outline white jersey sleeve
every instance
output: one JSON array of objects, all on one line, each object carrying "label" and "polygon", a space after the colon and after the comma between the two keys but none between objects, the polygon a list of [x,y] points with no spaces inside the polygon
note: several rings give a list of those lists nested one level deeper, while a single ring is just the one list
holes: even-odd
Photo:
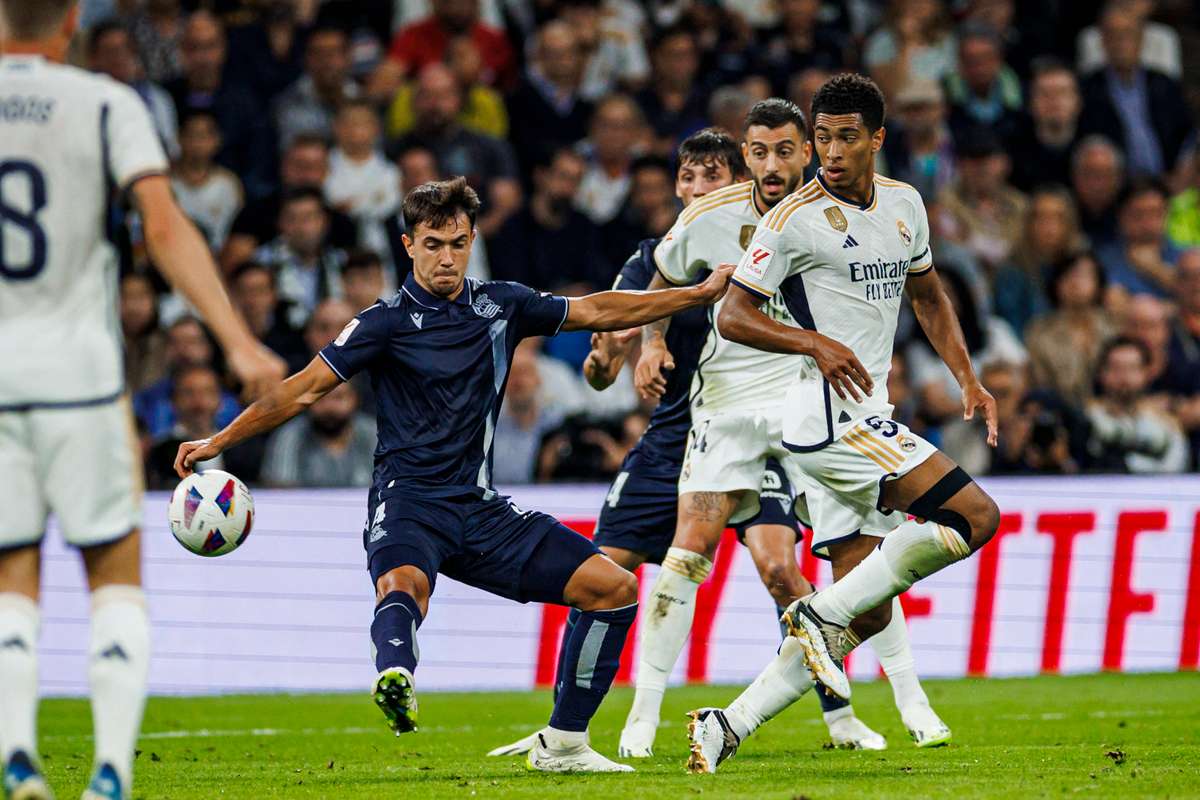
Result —
[{"label": "white jersey sleeve", "polygon": [[687,285],[692,283],[701,269],[707,267],[707,258],[697,257],[697,250],[693,228],[689,227],[682,215],[654,250],[654,258],[657,269],[668,282],[678,285]]},{"label": "white jersey sleeve", "polygon": [[104,113],[108,116],[101,122],[105,126],[104,133],[108,136],[107,157],[111,177],[118,189],[125,190],[138,179],[148,175],[165,173],[169,167],[160,141],[145,105],[133,90],[123,85],[113,84],[110,88],[111,93]]},{"label": "white jersey sleeve", "polygon": [[[913,207],[915,216],[916,230],[911,233],[911,260],[908,270],[908,275],[916,275],[923,274],[933,267],[933,258],[930,243],[929,226],[926,208],[922,202],[914,202]],[[902,240],[904,235],[902,221],[897,223]]]},{"label": "white jersey sleeve", "polygon": [[783,201],[759,222],[749,246],[744,253],[732,278],[734,283],[763,300],[771,300],[788,277],[801,272],[813,263],[811,242],[801,241],[805,229],[786,225],[791,213],[804,202],[789,199]]}]

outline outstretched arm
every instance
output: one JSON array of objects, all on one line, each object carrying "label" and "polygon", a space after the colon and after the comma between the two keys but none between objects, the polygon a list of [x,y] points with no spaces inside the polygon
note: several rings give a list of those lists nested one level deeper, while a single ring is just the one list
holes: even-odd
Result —
[{"label": "outstretched arm", "polygon": [[272,430],[305,410],[340,383],[340,379],[321,357],[317,356],[301,371],[279,383],[247,408],[226,427],[209,439],[181,443],[174,467],[181,478],[191,473],[196,462],[209,460],[225,450],[254,436]]},{"label": "outstretched arm", "polygon": [[851,396],[857,403],[862,400],[859,390],[869,395],[873,388],[873,379],[851,350],[840,343],[815,331],[795,327],[775,321],[759,310],[766,300],[736,284],[721,309],[717,322],[720,333],[727,339],[767,352],[803,355],[813,358],[821,372],[841,399]]},{"label": "outstretched arm", "polygon": [[[636,366],[634,375],[635,387],[644,399],[659,400],[666,391],[667,381],[665,373],[674,369],[673,357],[666,345],[666,334],[671,322],[671,317],[666,317],[643,326],[642,331],[642,353]],[[651,290],[664,289],[673,286],[656,269],[647,288]]]},{"label": "outstretched arm", "polygon": [[579,330],[614,331],[637,327],[669,316],[692,307],[714,303],[724,295],[734,265],[727,264],[719,266],[702,284],[689,287],[643,291],[604,291],[571,300],[562,331]]},{"label": "outstretched arm", "polygon": [[598,391],[603,391],[615,382],[632,348],[634,340],[640,333],[637,329],[615,333],[609,332],[594,332],[591,338],[592,348],[583,364],[583,375],[591,387]]},{"label": "outstretched arm", "polygon": [[981,384],[976,376],[958,319],[935,270],[931,268],[918,274],[908,276],[906,288],[915,316],[936,351],[950,369],[961,388],[965,420],[972,419],[977,408],[983,411],[988,431],[987,442],[994,447],[997,442],[997,413],[995,400]]}]

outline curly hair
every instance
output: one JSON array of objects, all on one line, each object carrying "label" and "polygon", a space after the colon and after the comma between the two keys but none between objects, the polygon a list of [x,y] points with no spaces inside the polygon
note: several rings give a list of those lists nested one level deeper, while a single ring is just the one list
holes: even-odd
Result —
[{"label": "curly hair", "polygon": [[812,101],[811,116],[815,120],[817,114],[841,115],[860,113],[867,130],[873,133],[884,125],[886,106],[883,94],[875,82],[866,76],[856,73],[843,73],[833,77],[822,85],[815,94]]}]

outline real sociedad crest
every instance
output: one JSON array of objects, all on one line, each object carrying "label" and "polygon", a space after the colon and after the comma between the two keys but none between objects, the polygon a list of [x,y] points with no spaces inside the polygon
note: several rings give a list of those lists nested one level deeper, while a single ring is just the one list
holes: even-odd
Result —
[{"label": "real sociedad crest", "polygon": [[501,310],[501,306],[492,301],[486,293],[482,293],[476,298],[472,305],[472,309],[481,317],[490,319],[495,317]]}]

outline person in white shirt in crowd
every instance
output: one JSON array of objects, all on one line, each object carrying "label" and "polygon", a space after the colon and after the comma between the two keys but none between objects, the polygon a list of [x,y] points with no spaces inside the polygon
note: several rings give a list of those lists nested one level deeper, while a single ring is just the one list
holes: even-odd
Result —
[{"label": "person in white shirt in crowd", "polygon": [[359,226],[360,241],[372,247],[380,247],[385,237],[381,222],[399,206],[401,199],[399,170],[383,156],[379,148],[381,125],[375,109],[365,100],[348,100],[340,107],[334,121],[335,146],[330,154],[330,169],[324,185],[325,196],[330,205],[355,219]]},{"label": "person in white shirt in crowd", "polygon": [[[1148,20],[1157,4],[1154,0],[1116,0],[1105,4],[1105,10],[1119,8],[1128,11],[1143,21],[1143,37],[1139,53],[1139,60],[1142,67],[1159,71],[1179,80],[1182,76],[1181,40],[1178,32],[1170,25]],[[1108,65],[1108,57],[1103,46],[1100,23],[1087,26],[1076,39],[1077,69],[1079,74],[1085,75]]]},{"label": "person in white shirt in crowd", "polygon": [[290,421],[275,431],[268,440],[262,480],[266,484],[279,487],[365,487],[370,485],[376,439],[376,425],[374,419],[359,411],[359,394],[352,383],[342,383],[315,403],[307,413]]},{"label": "person in white shirt in crowd", "polygon": [[276,273],[280,298],[292,305],[290,322],[295,326],[302,325],[319,302],[330,297],[342,297],[341,270],[345,260],[345,252],[328,244],[329,215],[320,190],[313,188],[298,188],[287,193],[282,202],[279,221],[280,236],[256,250],[254,260],[272,268]]},{"label": "person in white shirt in crowd", "polygon": [[166,152],[170,158],[176,158],[179,153],[176,106],[169,93],[161,86],[147,79],[128,30],[122,23],[114,19],[107,19],[90,28],[86,49],[87,66],[89,70],[105,74],[129,86],[136,92],[145,104]]},{"label": "person in white shirt in crowd", "polygon": [[221,146],[221,135],[216,119],[210,111],[189,111],[182,120],[180,135],[180,155],[171,168],[171,184],[180,206],[188,216],[201,230],[213,252],[221,252],[234,219],[242,207],[244,199],[242,183],[236,174],[216,164],[214,159]]},{"label": "person in white shirt in crowd", "polygon": [[544,399],[538,351],[539,340],[533,339],[522,342],[515,351],[510,369],[505,399],[496,423],[494,446],[493,479],[500,486],[532,483],[537,479],[539,471],[539,457],[544,437],[561,425],[566,415],[559,406],[547,404]]},{"label": "person in white shirt in crowd", "polygon": [[595,223],[601,225],[610,221],[618,214],[629,191],[631,165],[647,132],[645,120],[638,105],[627,95],[616,94],[608,97],[598,103],[591,123],[589,138],[582,145],[582,149],[589,162],[577,196],[576,206]]}]

